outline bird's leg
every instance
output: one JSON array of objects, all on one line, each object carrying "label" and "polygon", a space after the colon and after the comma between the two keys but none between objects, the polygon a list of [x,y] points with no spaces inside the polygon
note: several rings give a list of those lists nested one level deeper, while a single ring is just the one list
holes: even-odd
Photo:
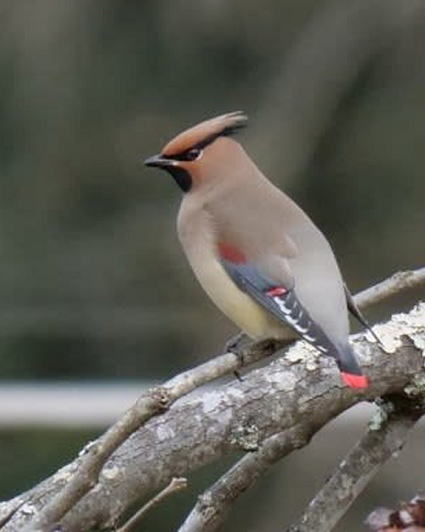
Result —
[{"label": "bird's leg", "polygon": [[[258,341],[253,341],[245,334],[241,332],[237,335],[229,340],[225,345],[225,352],[232,352],[238,357],[240,368],[246,365],[253,359],[258,360],[259,356],[255,356],[255,353],[261,353],[261,358],[273,355],[277,351],[285,347],[294,342],[294,339],[266,339]],[[234,374],[237,379],[241,381],[242,378],[238,370],[234,370]]]},{"label": "bird's leg", "polygon": [[227,341],[224,348],[226,352],[231,352],[238,355],[238,351],[245,347],[250,341],[247,335],[242,332],[240,332],[234,336]]},{"label": "bird's leg", "polygon": [[254,348],[263,352],[264,352],[265,356],[271,356],[279,350],[291,344],[295,341],[294,338],[288,339],[276,339],[273,338],[262,340],[254,344]]},{"label": "bird's leg", "polygon": [[[228,340],[225,344],[225,352],[229,352],[234,353],[237,357],[239,361],[239,365],[242,367],[244,364],[244,353],[246,350],[247,344],[249,346],[250,340],[246,334],[240,331],[238,334]],[[233,373],[238,380],[242,382],[242,377],[237,369]]]}]

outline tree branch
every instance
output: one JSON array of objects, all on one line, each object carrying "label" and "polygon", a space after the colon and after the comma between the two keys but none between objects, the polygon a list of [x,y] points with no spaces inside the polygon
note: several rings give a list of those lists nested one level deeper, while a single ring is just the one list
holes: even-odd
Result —
[{"label": "tree branch", "polygon": [[254,485],[258,478],[266,472],[276,462],[294,450],[302,447],[307,444],[314,431],[321,427],[307,427],[302,424],[298,424],[292,428],[274,435],[263,441],[258,450],[247,454],[200,496],[196,504],[180,528],[178,532],[211,532],[216,530],[222,525],[229,510],[241,494]]},{"label": "tree branch", "polygon": [[237,371],[243,365],[250,364],[272,353],[259,344],[257,348],[246,349],[243,357],[229,352],[176,376],[160,386],[153,387],[143,394],[129,410],[97,440],[85,449],[77,470],[64,487],[43,509],[31,525],[36,529],[49,530],[55,527],[57,522],[89,491],[96,485],[101,469],[113,452],[132,434],[149,419],[167,410],[179,398],[191,392],[198,387],[233,371]]},{"label": "tree branch", "polygon": [[[307,439],[311,434],[306,433],[306,427],[297,427],[292,428],[290,435],[286,432],[275,435],[263,442],[260,449],[256,452],[245,456],[200,496],[195,506],[181,527],[179,532],[194,532],[201,531],[210,532],[216,530],[223,522],[230,508],[240,495],[254,484],[260,475],[264,474],[275,462],[280,460],[297,446],[291,447],[290,443],[296,438],[300,440]],[[425,267],[414,271],[400,272],[380,283],[362,292],[355,297],[356,304],[360,307],[371,305],[404,290],[418,286],[425,283]],[[316,432],[320,427],[315,427]],[[307,521],[311,524],[311,520]]]},{"label": "tree branch", "polygon": [[[252,349],[252,345],[245,349],[242,357],[231,353],[226,353],[195,368],[177,376],[161,386],[150,389],[138,399],[134,406],[127,411],[108,431],[86,450],[76,473],[63,488],[43,509],[32,524],[37,529],[46,529],[53,528],[70,509],[88,492],[96,485],[101,469],[113,452],[133,433],[149,419],[167,409],[180,397],[189,393],[201,385],[240,368],[243,362],[249,364],[271,353],[262,350],[262,345],[258,345],[259,349]],[[403,279],[400,280],[400,273],[388,280],[384,288],[379,288],[363,296],[363,306],[377,299],[388,286],[403,286]],[[411,284],[411,271],[409,276],[405,276],[405,282]]]},{"label": "tree branch", "polygon": [[[401,448],[409,431],[423,412],[414,409],[404,401],[396,410],[392,403],[388,403],[386,409],[382,406],[380,412],[380,424],[372,424],[364,437],[341,463],[337,471],[326,483],[324,487],[310,504],[299,524],[290,528],[289,532],[328,532],[338,521],[385,461],[389,459],[393,453]],[[239,496],[256,482],[259,476],[267,472],[272,465],[283,458],[290,452],[307,444],[312,434],[320,429],[320,426],[306,426],[300,424],[285,432],[277,434],[264,441],[258,451],[246,455],[199,497],[195,506],[178,532],[212,532],[219,529],[231,507]],[[393,411],[385,415],[391,408]]]},{"label": "tree branch", "polygon": [[411,404],[399,397],[391,398],[381,407],[380,418],[377,424],[372,420],[365,434],[340,464],[332,476],[328,479],[323,487],[310,503],[298,523],[289,528],[287,532],[329,532],[338,522],[354,501],[384,464],[388,460],[403,447],[409,432],[424,413],[424,403],[418,408],[416,403]]},{"label": "tree branch", "polygon": [[413,289],[425,284],[425,267],[422,267],[415,270],[409,271],[398,272],[387,279],[359,293],[355,297],[355,302],[360,307],[365,307],[391,297],[409,289]]},{"label": "tree branch", "polygon": [[122,526],[116,532],[130,532],[137,529],[135,527],[139,525],[143,520],[148,512],[161,503],[166,498],[172,494],[187,487],[187,479],[182,477],[178,478],[174,477],[168,485],[149,501],[138,511]]},{"label": "tree branch", "polygon": [[[76,504],[61,522],[67,531],[81,530],[82,522],[85,528],[113,526],[126,509],[142,497],[160,489],[174,476],[180,476],[234,451],[258,449],[262,442],[275,434],[291,430],[302,422],[306,436],[355,403],[387,393],[403,390],[416,375],[424,376],[421,343],[425,336],[425,305],[420,305],[408,315],[397,315],[388,323],[380,326],[379,334],[392,353],[384,352],[378,345],[367,341],[361,334],[353,338],[359,358],[368,371],[372,384],[366,393],[354,392],[340,384],[338,373],[332,360],[317,356],[311,348],[300,342],[291,348],[284,358],[279,358],[267,366],[250,372],[241,382],[234,381],[180,400],[161,416],[152,418],[136,433],[131,436],[110,458],[100,474],[98,484]],[[3,526],[3,531],[22,530],[29,522],[34,530],[34,519],[76,475],[84,455],[19,498],[20,507]],[[289,447],[299,445],[295,438]],[[302,359],[305,364],[294,364]],[[177,376],[174,382],[183,382]]]},{"label": "tree branch", "polygon": [[[43,509],[35,520],[34,527],[49,530],[88,492],[96,485],[101,469],[113,452],[133,433],[149,419],[165,411],[179,398],[189,393],[198,387],[233,371],[237,371],[244,365],[249,365],[271,354],[270,347],[264,348],[264,344],[251,345],[243,350],[242,356],[238,356],[233,353],[226,353],[199,366],[175,377],[161,386],[155,387],[149,390],[139,398],[135,404],[101,437],[87,448],[79,466],[78,471],[66,485]],[[412,272],[398,273],[382,283],[371,289],[362,293],[360,303],[356,301],[359,306],[366,306],[404,288],[420,283],[424,279],[423,268]]]}]

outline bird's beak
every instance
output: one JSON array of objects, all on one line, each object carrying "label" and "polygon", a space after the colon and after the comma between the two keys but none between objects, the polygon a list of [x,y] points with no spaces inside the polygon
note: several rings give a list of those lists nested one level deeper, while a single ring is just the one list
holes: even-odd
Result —
[{"label": "bird's beak", "polygon": [[162,154],[158,154],[148,158],[144,161],[144,165],[150,167],[157,167],[161,168],[169,166],[175,166],[176,162],[163,156]]}]

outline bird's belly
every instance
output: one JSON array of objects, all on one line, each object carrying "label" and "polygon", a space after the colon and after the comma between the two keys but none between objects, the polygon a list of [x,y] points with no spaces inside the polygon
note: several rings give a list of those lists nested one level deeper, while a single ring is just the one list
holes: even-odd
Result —
[{"label": "bird's belly", "polygon": [[237,287],[235,283],[231,280],[220,263],[214,257],[209,260],[196,261],[190,261],[193,269],[200,283],[209,296],[219,309],[249,336],[256,340],[268,338],[282,339],[294,337],[294,333],[291,329],[268,313],[268,312]]}]

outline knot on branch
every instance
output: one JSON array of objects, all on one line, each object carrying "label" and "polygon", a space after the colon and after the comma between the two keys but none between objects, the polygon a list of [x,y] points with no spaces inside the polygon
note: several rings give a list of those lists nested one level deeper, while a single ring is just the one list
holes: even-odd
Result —
[{"label": "knot on branch", "polygon": [[425,411],[425,374],[418,374],[413,377],[409,383],[404,389],[405,394],[413,401],[422,406]]},{"label": "knot on branch", "polygon": [[375,400],[375,404],[379,407],[376,413],[370,420],[368,426],[370,431],[380,431],[384,425],[392,423],[398,419],[409,419],[415,422],[425,414],[425,394],[414,396],[400,393],[398,394],[388,394]]},{"label": "knot on branch", "polygon": [[165,387],[161,386],[154,386],[147,392],[147,396],[143,396],[136,402],[141,408],[141,414],[144,415],[146,409],[151,411],[152,415],[166,411],[172,403],[172,399],[169,392]]}]

